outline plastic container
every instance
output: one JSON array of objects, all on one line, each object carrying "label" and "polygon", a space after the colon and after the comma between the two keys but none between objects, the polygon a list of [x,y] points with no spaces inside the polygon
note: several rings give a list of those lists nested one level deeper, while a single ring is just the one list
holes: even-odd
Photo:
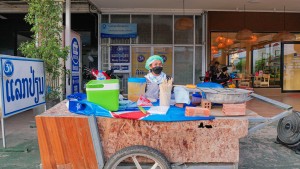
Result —
[{"label": "plastic container", "polygon": [[199,88],[222,88],[224,87],[220,84],[212,82],[205,82],[201,83],[198,83],[196,86]]},{"label": "plastic container", "polygon": [[136,78],[132,77],[134,78],[128,78],[128,99],[134,102],[135,102],[139,99],[140,95],[145,94],[146,82],[146,78]]},{"label": "plastic container", "polygon": [[119,108],[119,80],[117,79],[112,79],[108,80],[92,80],[88,82],[86,86],[88,87],[86,88],[87,94],[87,100],[94,103],[99,105],[104,108],[110,111],[117,111]]},{"label": "plastic container", "polygon": [[201,102],[201,98],[202,98],[200,94],[198,93],[194,93],[196,94],[192,94],[192,104],[195,105],[199,105]]}]

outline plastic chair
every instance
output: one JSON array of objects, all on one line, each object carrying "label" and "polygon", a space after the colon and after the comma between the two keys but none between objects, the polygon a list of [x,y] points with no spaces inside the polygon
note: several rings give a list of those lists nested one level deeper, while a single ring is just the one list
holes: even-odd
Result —
[{"label": "plastic chair", "polygon": [[262,79],[262,81],[260,83],[260,87],[269,87],[270,75],[271,74],[263,74]]},{"label": "plastic chair", "polygon": [[261,83],[262,79],[262,76],[255,76],[255,78],[253,84],[254,87],[259,87]]},{"label": "plastic chair", "polygon": [[250,87],[250,79],[245,76],[242,74],[239,75],[239,76],[241,80],[240,79],[240,83],[239,86],[246,87]]}]

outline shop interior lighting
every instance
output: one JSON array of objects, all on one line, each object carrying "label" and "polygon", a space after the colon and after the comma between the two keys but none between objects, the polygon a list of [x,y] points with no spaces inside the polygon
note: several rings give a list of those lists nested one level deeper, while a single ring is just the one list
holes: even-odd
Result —
[{"label": "shop interior lighting", "polygon": [[226,47],[225,43],[221,42],[222,43],[219,43],[217,47],[219,48],[217,49],[222,49]]},{"label": "shop interior lighting", "polygon": [[226,40],[227,39],[223,36],[222,35],[218,36],[215,40],[215,42],[220,43],[224,43]]},{"label": "shop interior lighting", "polygon": [[285,5],[284,7],[283,20],[283,24],[284,28],[282,32],[278,33],[275,36],[274,34],[273,40],[276,41],[291,41],[296,40],[296,36],[293,34],[287,31],[286,32],[285,23]]},{"label": "shop interior lighting", "polygon": [[243,29],[239,31],[238,32],[236,35],[236,39],[239,40],[249,40],[253,39],[250,37],[253,36],[253,32],[250,30],[246,28],[245,29],[246,25],[245,27],[246,23],[245,25],[246,21],[245,14],[246,13],[245,10],[245,4],[244,6],[244,17],[243,19],[244,25],[244,29]]},{"label": "shop interior lighting", "polygon": [[232,45],[234,43],[232,39],[228,38],[225,40],[225,45],[228,46]]},{"label": "shop interior lighting", "polygon": [[175,29],[178,30],[188,30],[193,29],[194,25],[193,23],[193,19],[189,17],[184,16],[185,15],[184,0],[183,0],[183,17],[180,18],[176,20],[175,25]]}]

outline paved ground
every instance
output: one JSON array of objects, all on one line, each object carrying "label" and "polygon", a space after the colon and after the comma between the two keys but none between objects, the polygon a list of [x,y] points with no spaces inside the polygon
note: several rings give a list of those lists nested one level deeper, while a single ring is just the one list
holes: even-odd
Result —
[{"label": "paved ground", "polygon": [[292,150],[280,144],[276,144],[275,142],[277,135],[277,123],[273,123],[269,125],[258,131],[253,134],[241,139],[240,142],[240,157],[239,168],[244,169],[300,169],[300,155],[298,155]]},{"label": "paved ground", "polygon": [[0,145],[1,143],[0,150],[0,169],[38,169],[40,162],[40,156],[38,146],[36,130],[34,120],[34,112],[31,110],[13,116],[8,118],[4,120],[5,128],[6,145],[6,149],[3,148],[2,141],[2,132],[1,134]]},{"label": "paved ground", "polygon": [[[244,169],[295,169],[300,169],[300,155],[296,155],[294,151],[274,142],[276,140],[277,132],[277,122],[269,125],[251,135],[241,139],[240,142],[240,157],[239,168]],[[36,128],[34,128],[34,114],[32,111],[28,111],[21,114],[16,115],[5,120],[7,145],[7,149],[2,149],[2,139],[0,139],[1,143],[0,150],[0,169],[39,169],[40,160],[36,132]],[[295,106],[299,112],[299,101],[297,101]]]}]

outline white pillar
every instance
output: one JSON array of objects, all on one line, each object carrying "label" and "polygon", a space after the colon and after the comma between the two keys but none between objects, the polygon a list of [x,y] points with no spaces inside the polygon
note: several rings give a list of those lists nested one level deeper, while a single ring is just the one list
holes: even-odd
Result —
[{"label": "white pillar", "polygon": [[[71,0],[66,0],[66,4],[65,17],[66,15],[65,24],[65,46],[71,46]],[[70,95],[71,93],[71,81],[72,83],[71,74],[71,50],[70,50],[65,64],[67,73],[66,78],[66,96]]]},{"label": "white pillar", "polygon": [[102,53],[101,49],[102,51],[101,44],[101,40],[100,36],[101,32],[101,27],[102,19],[101,21],[102,15],[98,13],[97,16],[98,14],[98,26],[97,24],[98,28],[97,26],[98,30],[97,40],[98,42],[98,70],[102,70],[102,54],[100,53]]}]

